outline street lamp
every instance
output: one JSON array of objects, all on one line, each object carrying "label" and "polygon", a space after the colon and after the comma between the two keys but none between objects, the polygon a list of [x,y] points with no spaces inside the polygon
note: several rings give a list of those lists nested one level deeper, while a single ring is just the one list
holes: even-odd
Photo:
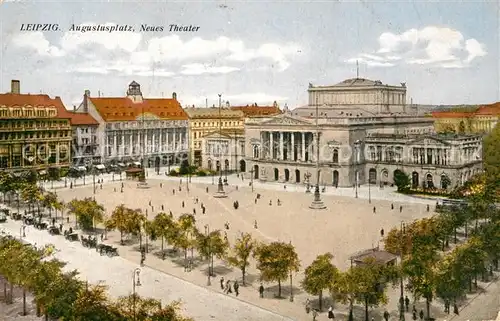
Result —
[{"label": "street lamp", "polygon": [[207,282],[207,286],[210,286],[211,284],[211,267],[210,263],[211,251],[211,240],[209,226],[207,223],[204,227],[205,228],[205,232],[208,242],[208,271]]},{"label": "street lamp", "polygon": [[[405,321],[404,310],[404,291],[403,278],[402,271],[400,271],[400,300],[399,298],[400,304],[400,321]],[[402,233],[400,242],[400,255],[401,265],[402,267],[403,257],[403,249],[405,230],[405,224],[402,220],[401,223],[401,231]]]},{"label": "street lamp", "polygon": [[136,320],[136,287],[141,286],[140,277],[141,270],[140,268],[136,268],[133,273],[133,317],[134,321]]},{"label": "street lamp", "polygon": [[354,144],[355,146],[355,186],[355,198],[358,198],[358,178],[359,174],[358,169],[359,148],[360,144],[360,140],[356,140]]}]

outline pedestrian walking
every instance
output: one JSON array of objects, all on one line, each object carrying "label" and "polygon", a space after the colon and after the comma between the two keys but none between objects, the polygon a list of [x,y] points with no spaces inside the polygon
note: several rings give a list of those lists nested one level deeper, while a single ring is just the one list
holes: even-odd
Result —
[{"label": "pedestrian walking", "polygon": [[408,297],[409,296],[405,296],[405,302],[406,312],[409,312],[409,305],[410,301]]},{"label": "pedestrian walking", "polygon": [[450,313],[449,308],[450,308],[450,304],[449,300],[445,300],[444,305],[444,312],[448,314]]},{"label": "pedestrian walking", "polygon": [[239,285],[236,279],[234,282],[234,289],[236,297],[239,295]]},{"label": "pedestrian walking", "polygon": [[210,192],[209,191],[207,186],[206,189],[206,193]]},{"label": "pedestrian walking", "polygon": [[459,315],[459,310],[457,305],[456,304],[455,302],[454,307],[454,314]]},{"label": "pedestrian walking", "polygon": [[224,277],[221,277],[220,282],[221,289],[224,290]]},{"label": "pedestrian walking", "polygon": [[164,205],[161,205],[162,212],[164,209]]},{"label": "pedestrian walking", "polygon": [[386,321],[388,321],[390,316],[388,311],[386,309],[383,315],[383,316],[385,320]]},{"label": "pedestrian walking", "polygon": [[269,201],[269,206],[272,206],[272,200]]},{"label": "pedestrian walking", "polygon": [[259,292],[260,298],[264,298],[264,287],[262,283],[261,283],[259,287]]},{"label": "pedestrian walking", "polygon": [[333,312],[333,308],[331,305],[328,310],[328,319],[335,319],[335,317]]},{"label": "pedestrian walking", "polygon": [[374,205],[373,210],[374,215],[376,212],[376,207]]},{"label": "pedestrian walking", "polygon": [[428,204],[427,205],[426,209],[427,211],[428,213],[430,210],[430,208]]},{"label": "pedestrian walking", "polygon": [[227,280],[226,285],[226,293],[228,294],[232,293],[232,289],[230,280]]},{"label": "pedestrian walking", "polygon": [[313,321],[314,321],[318,320],[316,319],[318,315],[318,313],[316,309],[313,309]]},{"label": "pedestrian walking", "polygon": [[257,229],[258,227],[257,222],[258,221],[254,220],[254,228]]},{"label": "pedestrian walking", "polygon": [[400,206],[399,210],[400,208],[400,214],[402,212],[403,206]]},{"label": "pedestrian walking", "polygon": [[206,209],[203,205],[202,210],[202,214],[205,214],[206,210]]},{"label": "pedestrian walking", "polygon": [[306,299],[305,307],[306,313],[309,314],[310,312],[311,304],[309,298]]},{"label": "pedestrian walking", "polygon": [[424,311],[421,309],[419,313],[420,320],[423,320],[424,318]]},{"label": "pedestrian walking", "polygon": [[380,234],[383,239],[384,236],[384,231],[383,227],[380,231]]},{"label": "pedestrian walking", "polygon": [[183,200],[181,205],[183,209],[185,206],[185,202]]},{"label": "pedestrian walking", "polygon": [[391,204],[391,210],[395,209],[394,208],[394,204]]},{"label": "pedestrian walking", "polygon": [[255,198],[254,203],[257,204],[257,198]]}]

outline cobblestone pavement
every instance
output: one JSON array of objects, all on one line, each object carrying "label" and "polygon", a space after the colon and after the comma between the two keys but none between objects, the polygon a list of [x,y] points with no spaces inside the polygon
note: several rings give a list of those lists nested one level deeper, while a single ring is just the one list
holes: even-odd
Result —
[{"label": "cobblestone pavement", "polygon": [[[119,176],[103,175],[96,178],[108,182],[101,188],[98,183],[95,197],[98,202],[104,204],[109,215],[114,207],[122,203],[129,207],[147,210],[150,219],[160,211],[162,204],[167,213],[170,209],[175,216],[195,210],[198,226],[202,231],[205,224],[209,224],[211,230],[223,228],[225,222],[230,223],[230,230],[226,231],[231,244],[241,232],[251,232],[254,237],[263,241],[279,240],[293,242],[301,259],[302,272],[293,277],[295,301],[273,299],[276,288],[275,284],[267,284],[266,299],[258,299],[258,272],[252,262],[248,278],[250,285],[241,289],[239,299],[255,304],[299,320],[306,317],[303,305],[307,297],[315,300],[294,286],[303,278],[302,271],[318,254],[329,252],[334,254],[334,264],[343,269],[349,265],[348,257],[354,252],[376,246],[380,242],[379,232],[382,227],[387,231],[401,222],[432,215],[426,211],[426,204],[435,204],[434,200],[420,199],[394,193],[391,188],[370,188],[371,203],[368,202],[368,189],[365,185],[358,190],[358,199],[354,198],[353,189],[335,189],[330,187],[322,196],[328,209],[320,212],[307,209],[313,195],[303,193],[303,186],[287,185],[267,183],[254,182],[254,194],[248,185],[249,179],[242,180],[234,176],[229,177],[230,186],[225,187],[228,199],[216,199],[212,197],[218,186],[212,184],[212,177],[193,177],[187,191],[187,178],[173,178],[149,173],[150,190],[137,189],[135,182],[119,181]],[[223,275],[227,279],[242,279],[239,271],[229,267],[223,262],[216,262],[217,279],[212,279],[212,285],[207,287],[206,262],[195,262],[197,266],[192,272],[184,272],[181,258],[168,258],[164,261],[154,255],[148,255],[146,265],[210,289],[215,292],[220,292],[219,277]],[[93,196],[91,178],[87,177],[86,185],[72,189],[63,188],[64,182],[55,185],[58,195],[64,200]],[[380,320],[380,314],[387,308],[392,318],[397,319],[397,305],[400,290],[391,288],[388,292],[390,302],[387,306],[376,309],[372,314],[375,320]],[[139,262],[138,243],[120,247],[120,256],[134,262]],[[438,318],[445,317],[440,305],[432,306],[433,315]],[[117,244],[119,240],[118,233],[112,232],[106,242]],[[283,283],[283,295],[288,298],[290,291],[289,280]],[[338,303],[335,307],[339,319],[346,309]],[[233,209],[232,203],[235,199],[241,204],[237,211]],[[200,208],[202,202],[207,208],[207,214],[202,216]],[[157,242],[152,249],[153,254],[160,248]],[[255,204],[255,196],[259,192],[262,196]],[[124,192],[120,193],[121,182],[125,184]],[[258,230],[253,227],[255,219],[258,223]],[[363,310],[359,309],[355,312],[362,316]],[[283,206],[276,206],[278,198]],[[403,212],[399,212],[399,205],[403,206]],[[418,310],[425,305],[418,303]],[[327,317],[322,314],[317,320]],[[372,213],[375,205],[377,213]],[[406,320],[412,319],[408,313]],[[194,203],[197,196],[199,203]],[[180,206],[183,200],[185,207]],[[82,184],[80,179],[76,185]],[[150,200],[153,207],[148,206]],[[391,211],[391,203],[395,209]]]}]

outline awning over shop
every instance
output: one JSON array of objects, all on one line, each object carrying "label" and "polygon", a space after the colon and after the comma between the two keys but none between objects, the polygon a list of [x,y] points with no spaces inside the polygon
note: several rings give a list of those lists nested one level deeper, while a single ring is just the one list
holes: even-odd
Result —
[{"label": "awning over shop", "polygon": [[133,164],[137,166],[141,166],[141,163],[139,162],[134,162]]},{"label": "awning over shop", "polygon": [[79,166],[78,165],[77,170],[82,171],[86,171],[87,170],[85,166]]},{"label": "awning over shop", "polygon": [[106,168],[103,164],[99,164],[95,166],[97,167],[96,168],[100,170],[104,170]]}]

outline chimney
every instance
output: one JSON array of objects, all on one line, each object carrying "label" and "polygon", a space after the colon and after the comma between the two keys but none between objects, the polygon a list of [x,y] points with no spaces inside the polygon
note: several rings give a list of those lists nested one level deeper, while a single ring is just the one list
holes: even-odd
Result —
[{"label": "chimney", "polygon": [[274,101],[273,103],[273,107],[278,107],[277,101]]},{"label": "chimney", "polygon": [[73,105],[73,112],[76,112],[76,107],[77,109],[76,105]]},{"label": "chimney", "polygon": [[84,113],[88,113],[88,99],[90,96],[90,92],[89,90],[85,90],[83,104],[83,111]]},{"label": "chimney", "polygon": [[11,93],[14,94],[20,94],[20,81],[18,80],[11,80]]},{"label": "chimney", "polygon": [[230,106],[230,102],[228,101],[226,101],[226,107],[229,108]]},{"label": "chimney", "polygon": [[172,95],[172,99],[177,100],[177,96],[176,92],[173,92]]}]

